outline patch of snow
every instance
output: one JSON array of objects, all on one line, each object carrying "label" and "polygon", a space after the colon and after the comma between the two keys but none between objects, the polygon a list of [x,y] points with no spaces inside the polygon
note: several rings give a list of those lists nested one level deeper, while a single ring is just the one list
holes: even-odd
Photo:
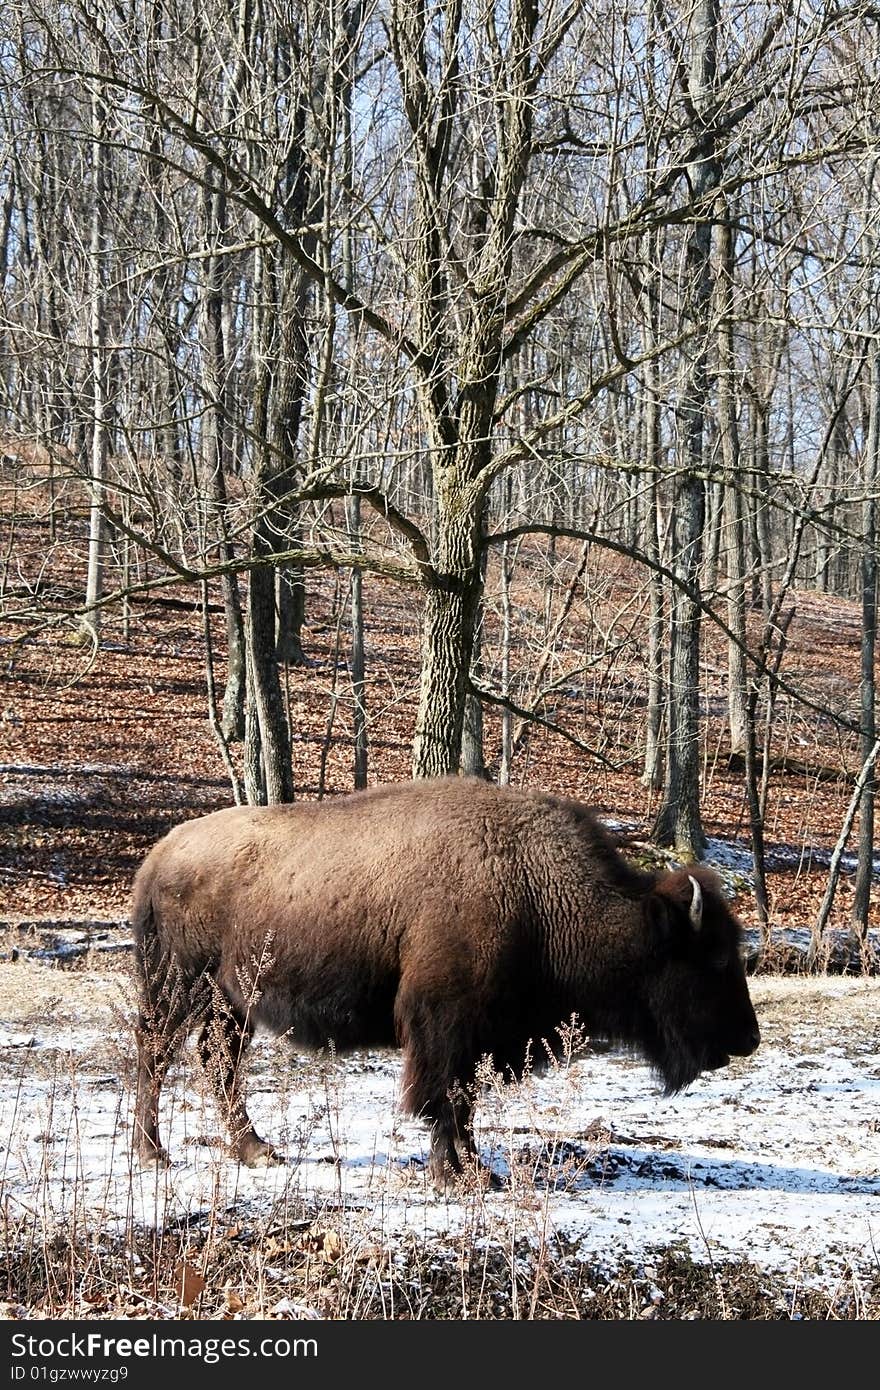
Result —
[{"label": "patch of snow", "polygon": [[[578,1242],[580,1258],[648,1260],[652,1251],[680,1241],[696,1260],[745,1258],[805,1282],[877,1275],[880,1238],[880,1042],[876,1033],[854,1052],[831,1028],[817,1052],[817,1023],[806,1016],[783,1042],[764,1043],[754,1056],[702,1077],[682,1095],[663,1097],[645,1065],[613,1052],[594,1052],[513,1087],[489,1083],[476,1112],[480,1154],[508,1184],[478,1196],[484,1234],[559,1235]],[[449,1235],[473,1228],[475,1194],[437,1196],[427,1179],[427,1131],[398,1110],[400,1058],[396,1052],[364,1051],[336,1061],[287,1052],[282,1044],[258,1038],[249,1080],[249,1105],[256,1127],[286,1153],[286,1164],[251,1171],[224,1157],[213,1103],[203,1097],[191,1046],[168,1078],[162,1100],[163,1136],[172,1158],[168,1169],[138,1168],[129,1153],[131,1100],[126,1068],[89,1075],[86,1063],[99,1035],[73,1026],[58,1030],[47,1021],[29,1033],[1,1032],[0,1045],[14,1050],[0,1080],[0,1181],[11,1210],[46,1212],[60,1222],[72,1213],[103,1231],[124,1231],[133,1219],[148,1226],[207,1220],[217,1205],[268,1211],[294,1196],[357,1210],[374,1237]],[[823,995],[845,1001],[869,990],[880,1008],[880,982],[830,976],[820,982]],[[760,1000],[799,983],[760,976],[752,986],[760,1018]]]},{"label": "patch of snow", "polygon": [[719,868],[724,868],[746,876],[750,882],[754,866],[752,850],[733,841],[727,841],[714,837],[708,837],[705,858],[706,863]]}]

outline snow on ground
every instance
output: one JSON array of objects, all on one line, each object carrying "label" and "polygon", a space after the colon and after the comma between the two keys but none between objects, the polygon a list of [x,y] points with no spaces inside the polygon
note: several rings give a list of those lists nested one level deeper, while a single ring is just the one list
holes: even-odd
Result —
[{"label": "snow on ground", "polygon": [[363,1052],[341,1060],[304,1057],[269,1039],[257,1039],[250,1074],[250,1107],[257,1129],[283,1147],[288,1163],[249,1171],[223,1157],[213,1105],[204,1096],[190,1047],[163,1092],[163,1135],[173,1160],[166,1170],[132,1168],[129,1155],[130,1042],[109,975],[101,976],[103,1008],[79,1009],[79,973],[43,970],[61,992],[53,1008],[26,987],[31,1009],[17,1019],[0,989],[0,1199],[21,1217],[124,1231],[130,1223],[165,1224],[245,1202],[268,1212],[301,1197],[353,1211],[369,1238],[455,1234],[478,1220],[487,1237],[511,1230],[538,1239],[554,1232],[575,1241],[583,1257],[646,1259],[657,1248],[681,1242],[698,1261],[747,1257],[762,1267],[819,1285],[880,1272],[880,980],[845,977],[807,979],[760,976],[750,982],[764,1037],[757,1054],[699,1079],[686,1093],[664,1099],[646,1066],[625,1056],[596,1050],[514,1087],[489,1080],[476,1116],[481,1154],[507,1182],[503,1190],[437,1197],[426,1180],[426,1131],[395,1109],[400,1057],[394,1052]]}]

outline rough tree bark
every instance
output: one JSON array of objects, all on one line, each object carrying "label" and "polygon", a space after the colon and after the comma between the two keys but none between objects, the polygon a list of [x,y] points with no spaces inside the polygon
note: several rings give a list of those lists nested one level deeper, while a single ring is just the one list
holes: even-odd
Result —
[{"label": "rough tree bark", "polygon": [[[286,481],[268,437],[268,417],[271,386],[270,347],[272,328],[262,314],[256,337],[254,433],[258,442],[253,483],[253,503],[256,517],[251,534],[251,552],[254,559],[266,561],[250,570],[246,634],[248,654],[248,700],[251,717],[246,721],[246,743],[258,741],[259,753],[252,747],[246,750],[246,765],[253,770],[259,762],[262,769],[261,781],[268,804],[292,801],[294,795],[289,727],[276,656],[276,618],[275,573],[271,560],[277,550],[284,523],[282,499]],[[269,272],[262,251],[258,249],[255,281],[267,304],[272,298],[263,287]],[[250,801],[257,785],[253,775],[245,780]]]}]

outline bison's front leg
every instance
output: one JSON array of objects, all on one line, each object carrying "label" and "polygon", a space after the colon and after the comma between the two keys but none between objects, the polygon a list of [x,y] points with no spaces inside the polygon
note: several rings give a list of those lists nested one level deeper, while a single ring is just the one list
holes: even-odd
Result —
[{"label": "bison's front leg", "polygon": [[473,1104],[469,1097],[459,1093],[455,1098],[445,1101],[439,1109],[439,1116],[432,1122],[429,1172],[435,1189],[442,1195],[461,1181],[464,1170],[460,1155],[463,1154],[476,1171],[478,1182],[483,1186],[497,1190],[501,1184],[495,1173],[479,1156],[473,1134]]},{"label": "bison's front leg", "polygon": [[[472,1131],[473,1101],[472,1095],[478,1051],[473,1033],[476,1011],[470,997],[462,996],[453,979],[445,990],[433,977],[428,987],[416,980],[400,990],[395,1006],[395,1024],[404,1055],[402,1098],[407,1109],[429,1123],[431,1139],[428,1170],[434,1186],[442,1194],[462,1178],[463,1167],[459,1149],[470,1159],[477,1159]],[[426,1005],[425,998],[437,997],[437,1002]]]},{"label": "bison's front leg", "polygon": [[433,1187],[441,1194],[457,1184],[463,1172],[462,1164],[455,1141],[455,1130],[451,1115],[452,1106],[447,1103],[441,1109],[441,1115],[432,1121],[430,1132],[430,1152],[428,1168]]},{"label": "bison's front leg", "polygon": [[218,996],[212,1006],[197,1043],[198,1052],[203,1069],[212,1089],[221,1115],[227,1126],[232,1156],[247,1166],[255,1167],[283,1161],[272,1146],[258,1136],[248,1115],[245,1104],[241,1065],[253,1034],[253,1028],[250,1023],[237,1017],[231,1004]]}]

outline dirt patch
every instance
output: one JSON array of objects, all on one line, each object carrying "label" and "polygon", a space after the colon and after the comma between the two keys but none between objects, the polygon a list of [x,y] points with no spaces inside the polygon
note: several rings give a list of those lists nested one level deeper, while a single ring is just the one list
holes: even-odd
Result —
[{"label": "dirt patch", "polygon": [[23,1028],[34,1026],[42,1030],[57,1026],[97,1029],[116,1024],[119,1011],[130,1006],[132,997],[129,974],[124,971],[63,971],[21,960],[0,965],[0,1021]]},{"label": "dirt patch", "polygon": [[795,1045],[799,1051],[821,1053],[830,1045],[843,1047],[855,1057],[870,1051],[880,1051],[880,981],[869,979],[802,978],[759,976],[750,981],[750,989],[762,1032],[762,1042],[782,1048]]}]

